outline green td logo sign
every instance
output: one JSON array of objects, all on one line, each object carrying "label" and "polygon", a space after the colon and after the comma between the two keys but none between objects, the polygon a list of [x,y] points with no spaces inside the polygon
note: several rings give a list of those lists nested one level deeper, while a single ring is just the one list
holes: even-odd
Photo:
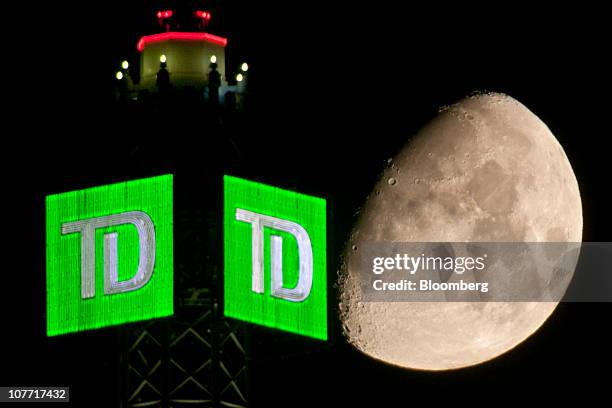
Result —
[{"label": "green td logo sign", "polygon": [[228,176],[224,177],[224,259],[225,315],[231,317],[320,339],[327,340],[326,295],[326,200]]},{"label": "green td logo sign", "polygon": [[48,196],[46,201],[47,267],[47,335],[51,336],[124,323],[171,315],[173,311],[173,227],[172,175],[157,177]]},{"label": "green td logo sign", "polygon": [[[171,315],[173,310],[173,175],[167,175],[48,196],[46,201],[47,267],[47,335],[51,336]],[[323,340],[327,339],[326,278],[326,200],[228,176],[224,177],[224,303],[226,316]]]}]

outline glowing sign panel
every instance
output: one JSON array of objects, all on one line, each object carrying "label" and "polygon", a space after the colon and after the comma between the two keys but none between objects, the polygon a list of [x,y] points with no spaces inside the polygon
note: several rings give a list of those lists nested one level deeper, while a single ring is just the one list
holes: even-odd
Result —
[{"label": "glowing sign panel", "polygon": [[225,315],[231,317],[323,340],[327,340],[326,291],[326,204],[325,200],[225,175],[224,182],[224,261]]},{"label": "glowing sign panel", "polygon": [[47,335],[51,336],[169,315],[173,314],[173,266],[172,175],[156,177],[49,196],[46,201],[47,231]]}]

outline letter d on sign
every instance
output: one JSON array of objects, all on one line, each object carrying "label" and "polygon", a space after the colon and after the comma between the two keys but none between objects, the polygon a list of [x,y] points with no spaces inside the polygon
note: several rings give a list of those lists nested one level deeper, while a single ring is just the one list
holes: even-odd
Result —
[{"label": "letter d on sign", "polygon": [[276,230],[288,232],[296,238],[298,246],[299,268],[298,281],[295,288],[289,289],[283,287],[282,258],[282,238],[278,235],[272,235],[270,244],[271,260],[271,295],[280,298],[296,302],[300,302],[306,299],[310,293],[312,285],[312,248],[309,236],[302,226],[296,223],[278,218],[264,215],[237,208],[236,213],[236,220],[252,223],[252,291],[258,293],[264,293],[264,240],[263,227],[269,227]]},{"label": "letter d on sign", "polygon": [[123,225],[133,225],[138,232],[139,250],[139,262],[136,274],[130,280],[120,281],[118,275],[117,232],[104,234],[104,293],[108,295],[136,290],[145,285],[151,278],[155,261],[155,229],[150,217],[142,211],[132,211],[119,214],[101,217],[66,223],[62,225],[62,235],[78,232],[81,232],[81,297],[85,299],[95,297],[95,229]]}]

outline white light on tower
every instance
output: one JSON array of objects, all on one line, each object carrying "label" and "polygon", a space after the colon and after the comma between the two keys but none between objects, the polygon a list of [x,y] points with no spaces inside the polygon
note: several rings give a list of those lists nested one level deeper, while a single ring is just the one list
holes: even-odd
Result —
[{"label": "white light on tower", "polygon": [[165,54],[162,54],[160,57],[160,62],[162,63],[166,63],[167,59]]},{"label": "white light on tower", "polygon": [[216,63],[217,62],[217,58],[216,55],[212,55],[210,58],[210,62],[212,63]]},{"label": "white light on tower", "polygon": [[127,70],[129,68],[129,64],[127,60],[125,60],[121,63],[121,67],[125,70]]},{"label": "white light on tower", "polygon": [[123,73],[120,71],[119,70],[116,74],[116,79],[118,80],[122,80],[123,78]]},{"label": "white light on tower", "polygon": [[243,81],[244,78],[242,74],[240,73],[236,75],[236,81],[239,82]]},{"label": "white light on tower", "polygon": [[243,72],[247,72],[249,68],[248,64],[245,62],[241,64],[241,69]]}]

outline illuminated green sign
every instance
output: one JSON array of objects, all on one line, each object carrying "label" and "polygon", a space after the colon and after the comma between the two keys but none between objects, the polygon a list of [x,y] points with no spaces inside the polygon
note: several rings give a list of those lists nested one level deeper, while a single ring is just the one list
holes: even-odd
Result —
[{"label": "illuminated green sign", "polygon": [[226,316],[323,340],[327,340],[326,297],[326,200],[228,176],[224,176],[224,312]]},{"label": "illuminated green sign", "polygon": [[173,315],[173,175],[161,176],[48,196],[46,200],[47,314],[47,335],[51,336],[160,317]]}]

